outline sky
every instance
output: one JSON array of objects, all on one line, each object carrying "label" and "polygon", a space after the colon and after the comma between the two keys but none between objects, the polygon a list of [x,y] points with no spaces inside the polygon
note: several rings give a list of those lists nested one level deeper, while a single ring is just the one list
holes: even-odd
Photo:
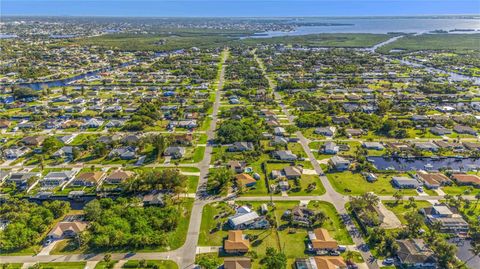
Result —
[{"label": "sky", "polygon": [[40,16],[129,16],[134,17],[138,16],[151,17],[263,17],[286,16],[397,16],[420,15],[435,15],[480,14],[480,0],[346,0],[202,0],[99,0],[95,1],[89,0],[0,0],[0,16],[15,15]]}]

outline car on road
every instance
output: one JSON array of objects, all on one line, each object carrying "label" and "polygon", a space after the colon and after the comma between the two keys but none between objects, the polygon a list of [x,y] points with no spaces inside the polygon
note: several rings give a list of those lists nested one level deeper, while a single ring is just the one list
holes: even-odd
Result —
[{"label": "car on road", "polygon": [[384,260],[383,263],[385,265],[393,265],[394,263],[394,259],[392,258],[388,258]]}]

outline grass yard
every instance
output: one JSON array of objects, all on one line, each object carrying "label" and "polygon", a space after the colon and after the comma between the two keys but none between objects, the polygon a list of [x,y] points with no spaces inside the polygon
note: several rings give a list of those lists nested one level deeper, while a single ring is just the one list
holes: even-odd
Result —
[{"label": "grass yard", "polygon": [[[387,174],[378,174],[378,180],[372,183],[365,180],[363,176],[359,173],[353,173],[349,171],[342,172],[326,173],[327,177],[337,192],[347,195],[360,195],[369,192],[373,192],[379,195],[392,195],[399,190],[395,189],[390,182],[393,175]],[[414,190],[406,189],[403,191],[404,195],[414,196],[418,193]]]},{"label": "grass yard", "polygon": [[0,267],[2,268],[9,269],[21,269],[23,264],[21,263],[0,263]]},{"label": "grass yard", "polygon": [[124,268],[133,268],[131,269],[140,268],[152,268],[156,266],[157,266],[158,269],[178,269],[178,266],[175,262],[167,260],[145,260],[146,264],[147,265],[143,266],[140,265],[140,261],[136,260],[129,260],[121,267]]},{"label": "grass yard", "polygon": [[345,226],[342,222],[338,213],[333,205],[327,202],[321,201],[311,201],[308,206],[310,208],[316,210],[320,210],[324,212],[327,216],[327,220],[322,227],[328,230],[331,236],[341,244],[347,244],[345,245],[353,244],[352,238],[350,236]]},{"label": "grass yard", "polygon": [[432,204],[427,201],[416,200],[415,203],[416,207],[413,207],[411,203],[408,201],[401,201],[397,204],[396,201],[385,201],[381,202],[385,205],[385,207],[393,212],[398,218],[401,222],[402,224],[406,224],[407,222],[404,217],[406,213],[412,210],[416,210],[432,206]]},{"label": "grass yard", "polygon": [[48,262],[46,263],[39,263],[40,267],[40,268],[59,269],[84,269],[86,262]]}]

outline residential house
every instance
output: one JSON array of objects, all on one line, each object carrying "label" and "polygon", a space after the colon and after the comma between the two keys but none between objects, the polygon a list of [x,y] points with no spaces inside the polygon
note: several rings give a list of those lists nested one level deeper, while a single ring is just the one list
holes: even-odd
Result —
[{"label": "residential house", "polygon": [[429,189],[438,189],[440,186],[449,185],[451,184],[451,180],[446,176],[444,174],[438,173],[428,173],[424,171],[420,170],[421,171],[418,171],[416,175],[417,179],[424,183],[425,186]]},{"label": "residential house", "polygon": [[328,126],[330,127],[320,127],[315,129],[314,132],[315,134],[322,135],[330,137],[333,137],[335,135],[336,131],[336,127],[332,126]]},{"label": "residential house", "polygon": [[168,156],[172,158],[173,159],[179,159],[183,157],[185,157],[184,156],[186,152],[186,148],[185,147],[173,146],[169,146],[171,147],[167,147],[164,152],[164,156]]},{"label": "residential house", "polygon": [[6,159],[11,159],[9,160],[17,159],[21,157],[26,154],[29,150],[27,147],[19,147],[15,146],[4,150],[4,155]]},{"label": "residential house", "polygon": [[282,175],[286,177],[288,179],[298,179],[302,176],[303,170],[303,168],[299,166],[287,166],[282,169]]},{"label": "residential house", "polygon": [[297,259],[295,261],[295,269],[346,269],[348,268],[346,263],[342,257],[340,256],[317,256],[313,257]]},{"label": "residential house", "polygon": [[396,255],[399,261],[404,267],[408,268],[437,269],[437,261],[434,252],[428,248],[422,239],[405,239],[403,240],[397,240],[398,249]]},{"label": "residential house", "polygon": [[28,187],[28,182],[35,178],[39,179],[41,177],[41,173],[29,172],[12,172],[6,182],[11,184],[13,183],[20,189],[24,189]]},{"label": "residential house", "polygon": [[451,130],[444,127],[440,125],[437,125],[437,126],[430,128],[430,132],[435,135],[442,136],[449,134],[453,133],[452,132]]},{"label": "residential house", "polygon": [[103,172],[85,172],[76,176],[75,178],[71,183],[72,186],[94,186],[98,185],[105,177],[107,175]]},{"label": "residential house", "polygon": [[257,184],[256,180],[253,177],[248,174],[244,173],[240,173],[242,174],[237,174],[235,177],[237,184],[237,185],[245,187],[251,187]]},{"label": "residential house", "polygon": [[339,150],[339,146],[334,142],[328,141],[323,145],[322,153],[327,154],[337,154]]},{"label": "residential house", "polygon": [[439,223],[441,227],[440,230],[442,232],[449,233],[453,233],[458,235],[462,234],[464,235],[468,232],[469,228],[468,223],[464,220],[456,208],[451,208],[444,204],[437,204],[433,206],[421,209],[420,211],[425,217],[425,222],[430,225],[434,223]]},{"label": "residential house", "polygon": [[70,159],[73,158],[74,147],[72,146],[64,146],[58,150],[54,153],[53,152],[52,157],[57,158],[66,158]]},{"label": "residential house", "polygon": [[44,187],[57,187],[63,185],[74,177],[75,173],[74,171],[70,171],[66,170],[67,171],[54,172],[50,172],[42,179],[38,182]]},{"label": "residential house", "polygon": [[419,187],[420,185],[420,184],[417,179],[406,177],[398,177],[396,176],[392,178],[392,184],[396,187],[402,189],[414,189]]},{"label": "residential house", "polygon": [[354,137],[363,135],[365,132],[365,131],[361,129],[357,129],[347,128],[345,131],[348,137]]},{"label": "residential house", "polygon": [[45,137],[36,135],[34,136],[29,136],[22,139],[21,142],[26,145],[31,146],[40,146],[43,142],[45,139]]},{"label": "residential house", "polygon": [[11,172],[7,171],[0,170],[0,184],[4,182],[10,174],[10,173]]},{"label": "residential house", "polygon": [[340,171],[344,171],[349,169],[351,162],[348,160],[342,157],[338,156],[332,156],[334,157],[330,158],[329,162],[335,170]]},{"label": "residential house", "polygon": [[431,142],[417,142],[413,143],[415,148],[419,149],[420,150],[435,152],[438,151],[439,148],[435,143]]},{"label": "residential house", "polygon": [[285,161],[293,161],[297,160],[297,155],[293,154],[290,150],[278,150],[280,151],[276,151],[272,152],[272,156],[277,159]]},{"label": "residential house", "polygon": [[135,177],[135,173],[131,171],[129,171],[117,170],[113,172],[105,178],[105,182],[109,183],[110,184],[118,184],[122,183],[128,179]]},{"label": "residential house", "polygon": [[160,192],[156,191],[153,191],[147,194],[142,197],[142,201],[144,206],[163,206],[164,204],[164,194]]},{"label": "residential house", "polygon": [[252,267],[251,259],[246,257],[225,257],[224,260],[223,269],[251,269]]},{"label": "residential house", "polygon": [[227,150],[231,152],[239,152],[250,151],[254,150],[254,146],[252,142],[236,142],[229,146]]},{"label": "residential house", "polygon": [[266,229],[270,227],[268,220],[263,216],[259,216],[257,212],[253,211],[247,206],[242,206],[238,208],[237,207],[235,215],[229,217],[227,222],[230,227],[237,230],[250,229]]},{"label": "residential house", "polygon": [[81,232],[85,231],[88,225],[88,222],[80,221],[64,221],[57,223],[57,225],[51,230],[47,236],[47,239],[56,240],[75,237],[79,235]]},{"label": "residential house", "polygon": [[480,177],[476,175],[470,174],[452,174],[452,179],[459,185],[469,185],[474,186],[478,188],[480,187]]},{"label": "residential house", "polygon": [[308,232],[308,238],[310,242],[309,249],[312,251],[335,250],[338,248],[338,244],[336,240],[335,240],[331,237],[326,229],[322,228],[318,228],[316,229]]},{"label": "residential house", "polygon": [[102,126],[104,122],[103,120],[93,118],[91,119],[90,119],[81,126],[84,128],[98,128]]},{"label": "residential house", "polygon": [[293,224],[296,225],[300,226],[309,227],[312,225],[312,218],[315,214],[315,212],[303,206],[297,206],[290,210],[285,211],[282,217],[286,219],[290,219]]},{"label": "residential house", "polygon": [[273,133],[275,134],[273,135],[280,136],[284,136],[286,132],[284,128],[282,127],[275,127]]},{"label": "residential house", "polygon": [[468,126],[460,125],[455,125],[453,129],[456,133],[463,134],[467,134],[476,136],[477,134],[477,132],[472,128]]},{"label": "residential house", "polygon": [[119,158],[123,160],[131,160],[136,158],[137,156],[136,151],[138,150],[134,147],[130,146],[126,146],[122,147],[116,148],[111,151],[108,156],[110,158]]},{"label": "residential house", "polygon": [[382,150],[386,148],[379,142],[363,142],[362,145],[365,148],[371,150]]},{"label": "residential house", "polygon": [[226,167],[233,170],[236,173],[243,173],[247,163],[235,160],[232,160],[227,163]]},{"label": "residential house", "polygon": [[228,236],[227,238],[224,242],[224,249],[225,253],[232,254],[244,254],[248,252],[250,248],[250,243],[248,239],[246,239],[241,230],[231,230],[228,232]]}]

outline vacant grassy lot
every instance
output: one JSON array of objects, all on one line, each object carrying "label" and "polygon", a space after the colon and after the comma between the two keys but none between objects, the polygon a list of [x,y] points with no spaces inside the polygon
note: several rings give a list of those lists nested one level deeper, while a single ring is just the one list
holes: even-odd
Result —
[{"label": "vacant grassy lot", "polygon": [[428,207],[432,206],[432,204],[427,201],[422,201],[418,200],[413,203],[413,204],[409,201],[401,201],[397,203],[396,201],[383,201],[383,203],[387,209],[391,210],[394,214],[398,217],[402,224],[406,224],[407,222],[404,217],[406,213],[410,211]]},{"label": "vacant grassy lot", "polygon": [[83,269],[85,266],[86,262],[49,262],[47,263],[39,263],[40,268],[59,269]]},{"label": "vacant grassy lot", "polygon": [[[369,192],[373,192],[379,195],[392,195],[399,190],[395,189],[390,182],[393,175],[387,174],[377,174],[378,180],[372,183],[365,180],[363,176],[359,173],[353,173],[349,171],[341,172],[327,173],[327,177],[337,192],[348,195],[360,195]],[[410,189],[403,190],[404,195],[417,195],[417,191]]]}]

